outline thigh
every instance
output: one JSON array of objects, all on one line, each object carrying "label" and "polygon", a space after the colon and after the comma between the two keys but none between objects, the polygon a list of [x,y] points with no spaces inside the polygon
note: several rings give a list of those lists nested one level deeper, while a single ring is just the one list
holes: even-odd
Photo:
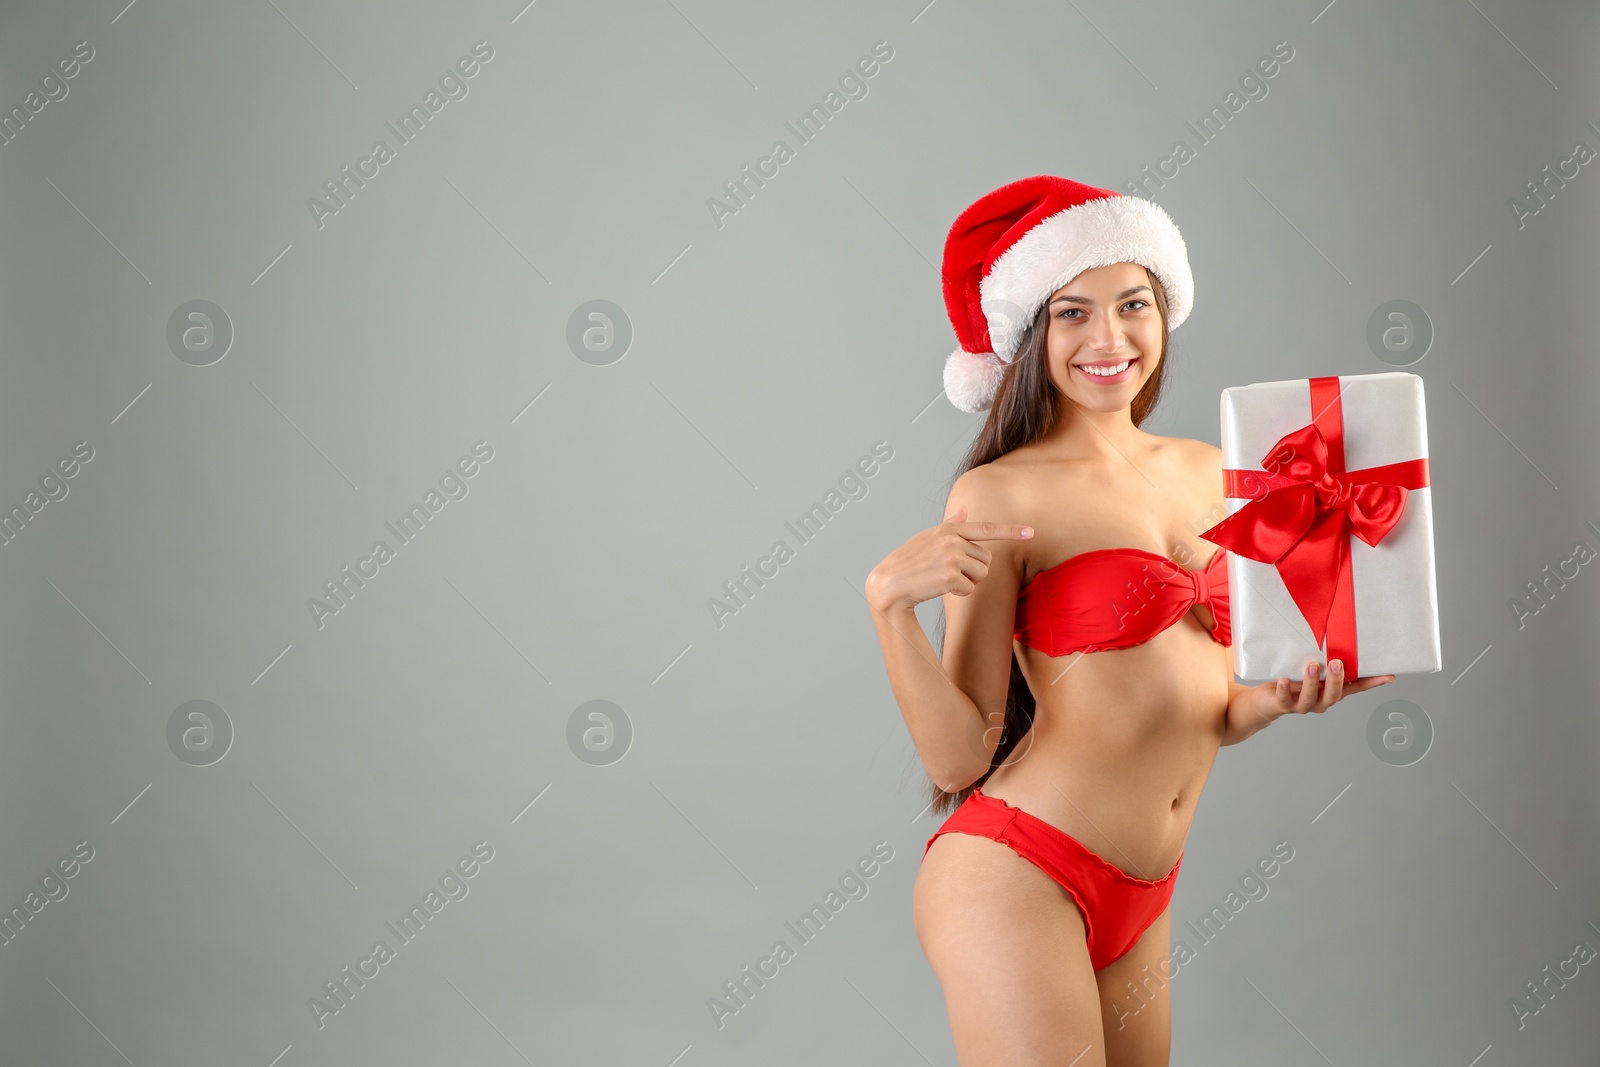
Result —
[{"label": "thigh", "polygon": [[951,832],[937,838],[923,860],[914,889],[913,912],[918,940],[943,989],[960,1067],[1106,1067],[1100,1000],[1088,955],[1082,918],[1074,902],[1049,875],[1004,844],[982,836]]},{"label": "thigh", "polygon": [[1102,1001],[1108,1067],[1168,1067],[1171,1041],[1170,962],[1170,903],[1129,952],[1095,974]]}]

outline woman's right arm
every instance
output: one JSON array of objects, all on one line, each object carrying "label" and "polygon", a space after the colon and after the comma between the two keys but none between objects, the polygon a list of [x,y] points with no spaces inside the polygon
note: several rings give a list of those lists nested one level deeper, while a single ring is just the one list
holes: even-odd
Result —
[{"label": "woman's right arm", "polygon": [[[917,534],[883,560],[868,577],[866,587],[893,692],[928,776],[943,790],[954,793],[980,778],[988,769],[1003,725],[1011,669],[1013,620],[1022,571],[1025,525],[965,520],[966,514],[1003,514],[1010,499],[996,489],[992,470],[980,467],[963,474],[951,489],[944,522]],[[943,595],[946,621],[943,664],[914,613],[915,604]]]}]

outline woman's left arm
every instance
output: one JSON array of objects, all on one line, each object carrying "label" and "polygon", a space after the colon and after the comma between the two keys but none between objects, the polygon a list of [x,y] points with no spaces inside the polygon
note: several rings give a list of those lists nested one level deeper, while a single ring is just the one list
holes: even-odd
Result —
[{"label": "woman's left arm", "polygon": [[1395,675],[1384,675],[1353,679],[1344,679],[1341,661],[1333,660],[1328,671],[1323,672],[1319,660],[1307,660],[1303,680],[1295,682],[1286,677],[1251,687],[1234,680],[1232,648],[1228,647],[1228,662],[1230,692],[1222,745],[1235,744],[1251,736],[1285,714],[1323,713],[1343,696],[1393,682]]}]

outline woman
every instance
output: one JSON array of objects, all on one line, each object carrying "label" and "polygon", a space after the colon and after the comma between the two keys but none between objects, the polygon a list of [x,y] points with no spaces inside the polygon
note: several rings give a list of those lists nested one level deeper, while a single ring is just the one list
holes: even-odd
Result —
[{"label": "woman", "polygon": [[[1343,696],[1393,681],[1394,675],[1344,680],[1339,663],[1307,662],[1304,677],[1248,686],[1234,682],[1225,559],[1197,535],[1226,515],[1220,450],[1203,442],[1144,432],[1165,378],[1168,335],[1193,305],[1184,241],[1165,211],[1148,201],[1046,175],[1004,185],[963,211],[947,239],[942,277],[948,311],[963,346],[946,361],[945,389],[959,408],[990,412],[950,492],[944,522],[914,536],[875,567],[866,584],[892,687],[932,786],[934,812],[953,812],[928,842],[914,891],[914,928],[944,991],[956,1049],[962,1065],[1149,1067],[1170,1062],[1169,903],[1196,804],[1219,745],[1238,743],[1285,713],[1322,713]],[[935,654],[912,609],[941,595],[947,629]]]}]

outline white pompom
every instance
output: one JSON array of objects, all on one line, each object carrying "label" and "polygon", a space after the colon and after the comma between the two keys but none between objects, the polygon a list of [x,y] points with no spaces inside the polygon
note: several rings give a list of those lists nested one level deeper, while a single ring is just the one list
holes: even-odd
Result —
[{"label": "white pompom", "polygon": [[972,353],[957,348],[947,359],[943,374],[944,390],[956,408],[969,413],[975,413],[989,408],[1006,366],[992,352]]}]

